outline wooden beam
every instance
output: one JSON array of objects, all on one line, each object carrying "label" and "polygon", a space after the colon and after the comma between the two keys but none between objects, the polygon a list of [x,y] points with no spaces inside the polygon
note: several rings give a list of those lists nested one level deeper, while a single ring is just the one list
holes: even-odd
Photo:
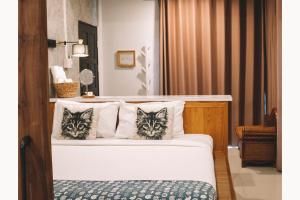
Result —
[{"label": "wooden beam", "polygon": [[53,199],[52,167],[50,137],[48,131],[48,104],[49,100],[48,91],[48,58],[47,35],[46,0],[18,0],[19,25],[18,30],[19,54],[18,75],[19,73],[18,92],[18,115],[19,113],[18,139],[20,144],[24,136],[29,136],[31,140],[30,144],[25,149],[25,158],[26,169],[24,174],[21,173],[22,166],[20,160],[20,153],[19,156],[19,186],[19,200],[22,200],[22,191],[23,187],[22,180],[22,176],[26,174],[26,200],[47,199]]},{"label": "wooden beam", "polygon": [[214,154],[214,163],[215,171],[216,183],[218,198],[218,200],[234,200],[236,199],[231,176],[229,162],[228,163],[228,158],[223,152],[219,151],[215,151]]}]

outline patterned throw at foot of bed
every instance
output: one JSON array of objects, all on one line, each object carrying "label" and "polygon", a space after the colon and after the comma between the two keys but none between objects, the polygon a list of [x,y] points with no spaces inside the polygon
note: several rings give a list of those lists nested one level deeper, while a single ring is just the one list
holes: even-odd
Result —
[{"label": "patterned throw at foot of bed", "polygon": [[154,200],[216,200],[216,192],[212,185],[208,183],[200,181],[146,181],[135,180],[125,181],[89,181],[67,180],[54,180],[54,200]]}]

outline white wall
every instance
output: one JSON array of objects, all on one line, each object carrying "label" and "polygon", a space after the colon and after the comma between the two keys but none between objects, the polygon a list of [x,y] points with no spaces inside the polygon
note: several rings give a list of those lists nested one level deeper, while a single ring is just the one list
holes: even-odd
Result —
[{"label": "white wall", "polygon": [[[114,96],[119,95],[145,95],[145,91],[142,87],[141,79],[145,78],[141,75],[141,57],[140,52],[143,46],[147,45],[151,47],[153,54],[152,52],[151,58],[153,78],[154,81],[152,87],[153,94],[159,94],[159,15],[158,0],[99,0],[98,5],[98,35],[100,86],[100,95],[110,95]],[[136,66],[132,68],[120,68],[115,65],[115,54],[117,50],[136,50]]]}]

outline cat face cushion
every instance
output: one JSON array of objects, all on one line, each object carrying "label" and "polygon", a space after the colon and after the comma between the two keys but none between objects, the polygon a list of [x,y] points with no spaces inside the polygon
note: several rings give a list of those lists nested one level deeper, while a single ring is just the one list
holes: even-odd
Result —
[{"label": "cat face cushion", "polygon": [[67,139],[78,140],[83,140],[88,139],[86,140],[96,139],[96,132],[98,117],[99,115],[96,109],[90,105],[80,104],[66,104],[61,107],[62,112],[57,112],[54,117],[56,121],[55,124],[57,126],[53,126],[53,131],[52,136],[56,139],[63,140]]},{"label": "cat face cushion", "polygon": [[137,108],[137,119],[136,123],[137,127],[137,135],[141,137],[145,137],[146,139],[155,140],[161,140],[166,134],[168,118],[168,115],[167,108],[164,108],[156,112],[146,112],[141,109],[142,108]]},{"label": "cat face cushion", "polygon": [[164,106],[164,104],[156,104],[154,105],[145,103],[141,104],[121,103],[119,114],[119,122],[116,134],[116,138],[131,139],[157,140],[172,139],[173,123],[174,115],[174,108],[171,106]]},{"label": "cat face cushion", "polygon": [[72,139],[78,139],[82,140],[86,139],[89,135],[92,128],[93,113],[93,109],[91,108],[81,112],[77,111],[78,112],[71,112],[68,108],[64,108],[63,117],[61,125],[62,132],[62,136],[71,138]]},{"label": "cat face cushion", "polygon": [[[57,100],[55,104],[53,120],[52,135],[55,138],[61,138],[61,125],[63,117],[64,108],[71,108],[74,112],[79,111],[81,112],[89,108],[93,108],[94,119],[97,119],[96,126],[96,137],[110,138],[115,136],[117,119],[120,102],[93,103],[81,103],[72,101],[62,100]],[[93,138],[87,137],[91,140]]]},{"label": "cat face cushion", "polygon": [[161,102],[150,102],[146,104],[159,105],[161,105],[162,104],[166,106],[173,106],[174,108],[174,118],[172,135],[174,138],[181,137],[184,135],[183,120],[183,114],[185,102],[181,100],[175,100],[177,101]]}]

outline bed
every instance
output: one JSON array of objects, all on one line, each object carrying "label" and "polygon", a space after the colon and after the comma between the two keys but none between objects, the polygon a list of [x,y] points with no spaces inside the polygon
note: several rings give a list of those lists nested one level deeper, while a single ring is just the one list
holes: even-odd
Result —
[{"label": "bed", "polygon": [[[55,198],[60,199],[66,193],[74,197],[92,199],[190,199],[216,199],[234,199],[230,172],[227,157],[228,121],[227,102],[202,102],[195,100],[186,101],[184,113],[184,127],[186,134],[182,137],[171,140],[155,141],[143,141],[116,139],[100,139],[88,141],[64,141],[52,139],[53,176],[54,178]],[[106,188],[119,188],[118,192],[109,192]],[[94,99],[93,102],[107,101],[107,99]],[[54,103],[50,103],[50,111],[53,110]],[[129,190],[139,186],[140,190]],[[160,189],[168,190],[167,195]],[[167,196],[152,195],[156,193]],[[150,192],[145,195],[144,191]],[[101,196],[102,192],[107,195]],[[142,153],[143,156],[136,157]],[[84,168],[89,170],[80,170]]]},{"label": "bed", "polygon": [[[178,199],[179,197],[185,199],[189,197],[194,198],[202,196],[202,199],[215,199],[216,193],[215,175],[214,174],[213,145],[211,136],[200,134],[190,134],[176,139],[156,141],[151,140],[109,139],[101,139],[80,141],[76,140],[57,140],[52,138],[53,173],[55,193],[58,198],[65,194],[69,198],[73,192],[63,193],[65,187],[71,188],[78,187],[83,189],[77,192],[76,198],[80,197],[85,197],[92,188],[95,198],[108,198],[109,192],[103,191],[103,188],[114,188],[119,185],[119,192],[124,186],[144,185],[140,188],[153,188],[153,186],[169,188],[183,188],[181,196],[170,193],[160,193],[169,199],[172,195]],[[144,196],[152,197],[151,195],[160,191],[156,190],[145,190]],[[124,197],[124,193],[121,194],[116,192],[111,198],[120,195]],[[154,199],[160,199],[164,196],[153,195]],[[136,195],[132,193],[128,195],[128,200]],[[94,183],[99,185],[97,188]],[[99,188],[100,192],[96,192]],[[86,186],[91,185],[91,188]],[[110,184],[116,185],[114,187]]]}]

